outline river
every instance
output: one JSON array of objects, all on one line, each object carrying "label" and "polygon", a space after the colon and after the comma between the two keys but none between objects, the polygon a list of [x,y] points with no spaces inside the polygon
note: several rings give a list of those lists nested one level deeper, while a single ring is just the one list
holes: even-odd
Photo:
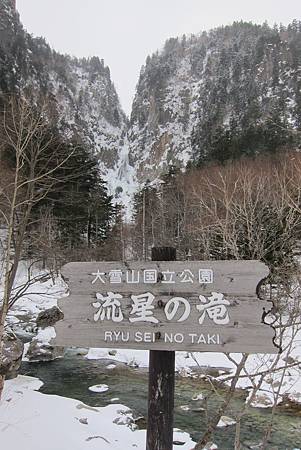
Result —
[{"label": "river", "polygon": [[[101,407],[112,403],[112,399],[116,402],[127,406],[133,410],[138,417],[142,417],[137,423],[140,428],[146,428],[148,375],[144,369],[135,368],[107,360],[87,360],[81,355],[71,352],[67,352],[65,357],[51,362],[35,363],[22,362],[21,374],[37,377],[45,383],[40,392],[77,399],[91,406]],[[191,435],[194,440],[198,440],[206,426],[206,408],[209,414],[213,414],[222,401],[223,389],[218,389],[216,394],[208,382],[200,377],[196,379],[184,377],[177,375],[176,380],[175,403],[175,427],[187,432]],[[292,450],[296,448],[301,448],[301,412],[286,410],[279,408],[274,418],[272,437],[267,450]],[[241,430],[242,450],[260,448],[256,446],[260,441],[270,420],[270,409],[256,408],[251,408],[242,421]],[[213,440],[218,446],[219,450],[229,450],[233,449],[235,426],[217,429]],[[237,392],[226,414],[232,418],[244,405],[245,392]],[[93,393],[87,388],[99,384],[105,384],[109,386],[108,391],[101,393]],[[203,399],[195,400],[201,393]],[[112,363],[116,366],[112,370]]]}]

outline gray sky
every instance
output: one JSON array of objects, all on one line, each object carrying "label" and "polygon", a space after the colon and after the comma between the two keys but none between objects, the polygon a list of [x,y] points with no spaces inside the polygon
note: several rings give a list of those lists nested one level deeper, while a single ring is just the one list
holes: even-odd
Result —
[{"label": "gray sky", "polygon": [[129,115],[132,101],[141,66],[144,64],[147,55],[161,48],[167,38],[184,34],[197,33],[221,25],[225,25],[240,19],[261,23],[266,20],[271,24],[277,22],[287,24],[295,18],[301,20],[301,0],[17,0],[17,6],[24,26],[31,34],[45,37],[51,46],[58,51],[77,56],[86,56],[99,55],[111,69],[111,76],[120,97],[123,108]]}]

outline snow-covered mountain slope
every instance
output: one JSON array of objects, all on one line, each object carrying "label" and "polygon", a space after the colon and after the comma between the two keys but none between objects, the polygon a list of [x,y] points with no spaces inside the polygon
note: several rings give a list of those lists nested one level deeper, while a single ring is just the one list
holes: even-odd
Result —
[{"label": "snow-covered mountain slope", "polygon": [[148,57],[146,64],[142,69],[134,101],[129,132],[130,154],[130,160],[137,168],[137,175],[140,180],[148,178],[152,180],[168,169],[167,165],[179,163],[184,168],[192,154],[190,138],[197,116],[197,103],[199,83],[197,78],[192,72],[188,54],[180,44],[176,52],[170,55],[170,45],[167,43],[162,53]]},{"label": "snow-covered mountain slope", "polygon": [[[261,26],[248,23],[238,23],[195,36],[172,39],[167,41],[162,51],[147,58],[146,63],[141,72],[133,107],[129,132],[130,152],[130,160],[137,170],[139,180],[156,178],[172,164],[182,167],[190,160],[194,163],[211,160],[223,160],[246,154],[254,154],[291,143],[291,138],[282,130],[301,128],[301,27],[299,22],[294,22],[287,27],[271,28],[265,24]],[[239,143],[239,149],[235,153],[228,141],[235,138]]]},{"label": "snow-covered mountain slope", "polygon": [[93,152],[99,156],[101,174],[108,182],[110,190],[114,192],[118,184],[116,178],[127,160],[124,150],[128,121],[121,107],[117,93],[110,77],[110,69],[97,57],[82,59],[73,58],[67,55],[62,55],[52,50],[43,38],[35,38],[28,34],[23,28],[18,15],[13,9],[11,0],[0,0],[0,94],[26,92],[31,96],[42,95],[52,104],[59,129],[66,137],[78,136],[88,144]]},{"label": "snow-covered mountain slope", "polygon": [[194,36],[169,39],[162,50],[148,57],[139,78],[130,121],[126,118],[111,80],[109,68],[97,57],[79,59],[57,53],[41,38],[34,38],[23,29],[18,14],[12,9],[13,0],[0,0],[0,92],[28,91],[43,93],[54,105],[60,130],[68,136],[80,136],[99,157],[100,171],[107,183],[111,194],[121,202],[127,204],[134,191],[148,179],[154,181],[168,171],[168,166],[173,165],[183,168],[189,163],[198,165],[211,161],[224,161],[246,155],[251,155],[283,148],[296,148],[298,143],[292,130],[299,130],[301,126],[301,27],[300,22],[295,21],[287,27],[272,27],[241,22]]}]

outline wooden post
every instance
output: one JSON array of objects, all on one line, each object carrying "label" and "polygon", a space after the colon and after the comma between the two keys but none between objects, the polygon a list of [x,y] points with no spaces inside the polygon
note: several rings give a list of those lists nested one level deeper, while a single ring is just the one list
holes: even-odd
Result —
[{"label": "wooden post", "polygon": [[[148,411],[147,436],[146,450],[172,450],[173,446],[173,419],[174,401],[175,379],[175,351],[150,351],[149,362],[149,380]],[[152,248],[152,261],[176,261],[176,249],[171,247]]]}]

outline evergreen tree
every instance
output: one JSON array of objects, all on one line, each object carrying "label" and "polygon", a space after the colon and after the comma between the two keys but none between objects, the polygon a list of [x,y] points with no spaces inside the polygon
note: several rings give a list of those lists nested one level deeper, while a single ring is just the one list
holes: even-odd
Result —
[{"label": "evergreen tree", "polygon": [[140,191],[135,194],[133,204],[134,202],[134,211],[133,218],[135,239],[133,243],[133,249],[138,258],[147,259],[150,257],[151,247],[157,245],[157,239],[158,221],[160,220],[159,211],[159,202],[157,189],[149,183],[149,179]]},{"label": "evergreen tree", "polygon": [[[73,142],[67,143],[62,143],[63,150],[61,155],[67,159],[60,169],[60,176],[64,181],[58,185],[56,190],[51,192],[45,199],[43,203],[51,207],[54,216],[57,221],[58,227],[58,240],[70,249],[85,244],[89,247],[99,246],[107,237],[111,226],[111,222],[113,215],[112,197],[109,196],[104,182],[100,177],[97,158],[80,142]],[[67,155],[68,151],[71,155],[68,159]]]}]

